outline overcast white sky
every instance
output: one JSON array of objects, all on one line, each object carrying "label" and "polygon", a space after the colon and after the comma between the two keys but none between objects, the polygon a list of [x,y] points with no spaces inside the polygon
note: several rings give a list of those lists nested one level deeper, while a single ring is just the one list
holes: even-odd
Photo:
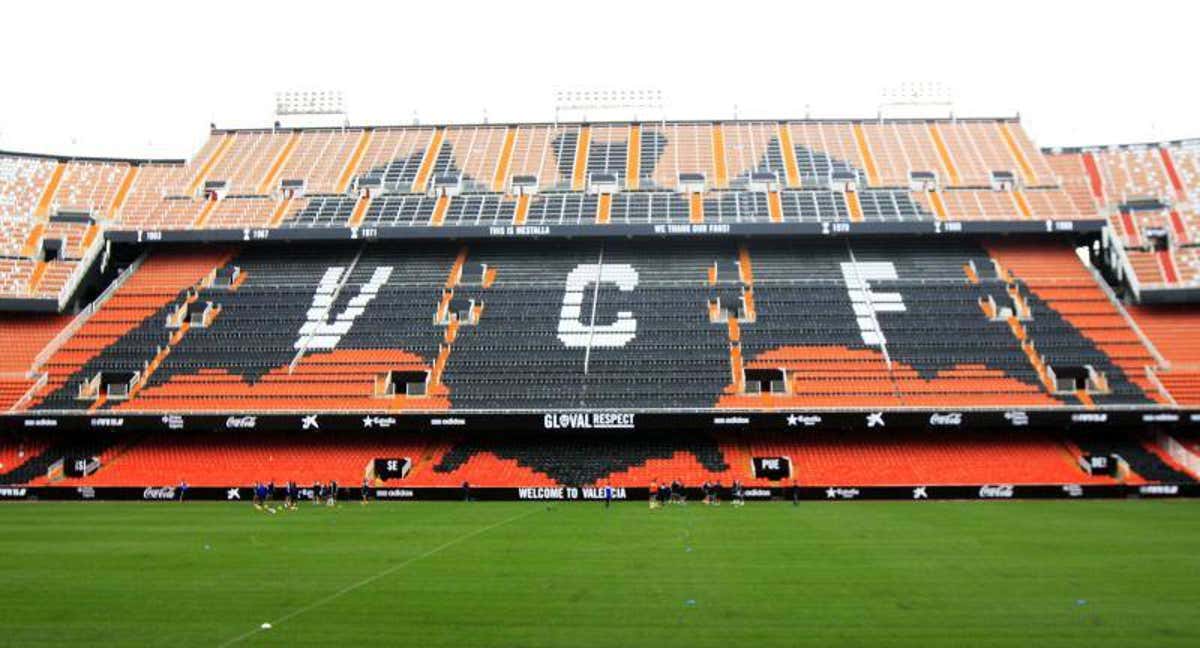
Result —
[{"label": "overcast white sky", "polygon": [[1182,1],[1094,2],[925,2],[668,2],[609,0],[602,2],[422,2],[292,1],[108,2],[22,2],[3,5],[0,50],[0,149],[103,156],[188,157],[199,147],[211,120],[219,126],[263,126],[272,123],[275,91],[293,89],[343,90],[351,123],[468,122],[489,121],[553,120],[555,88],[659,88],[665,93],[667,118],[717,118],[740,117],[856,117],[877,115],[882,90],[908,82],[936,82],[952,89],[958,116],[1020,115],[1037,143],[1046,146],[1109,143],[1200,137],[1200,82],[1196,80],[1198,3]]}]

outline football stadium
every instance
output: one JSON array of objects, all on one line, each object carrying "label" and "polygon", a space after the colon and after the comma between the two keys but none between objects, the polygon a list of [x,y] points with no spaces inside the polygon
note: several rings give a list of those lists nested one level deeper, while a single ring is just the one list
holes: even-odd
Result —
[{"label": "football stadium", "polygon": [[199,645],[753,645],[1198,645],[1200,633],[1200,289],[1200,139],[1041,146],[1018,115],[617,119],[313,124],[308,112],[282,110],[256,127],[213,127],[186,159],[79,156],[48,150],[0,150],[0,571],[9,606],[0,644]]}]

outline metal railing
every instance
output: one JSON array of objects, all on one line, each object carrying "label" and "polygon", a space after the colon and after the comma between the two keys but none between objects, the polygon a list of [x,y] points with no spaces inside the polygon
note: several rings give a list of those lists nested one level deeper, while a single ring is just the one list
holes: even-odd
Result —
[{"label": "metal railing", "polygon": [[[22,396],[22,397],[13,404],[8,410],[10,412],[19,412],[24,405],[48,382],[48,373],[41,373],[38,378]],[[29,377],[21,374],[22,378],[26,379]]]},{"label": "metal railing", "polygon": [[30,378],[60,349],[62,345],[76,333],[90,318],[125,282],[141,265],[147,255],[143,253],[118,275],[116,279],[90,304],[79,312],[74,319],[51,340],[35,358],[28,374]]}]

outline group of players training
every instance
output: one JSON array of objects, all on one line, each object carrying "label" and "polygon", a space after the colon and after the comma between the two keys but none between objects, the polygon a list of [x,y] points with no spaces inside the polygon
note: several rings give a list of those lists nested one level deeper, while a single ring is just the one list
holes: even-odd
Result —
[{"label": "group of players training", "polygon": [[[650,487],[649,508],[653,509],[660,508],[668,504],[686,505],[687,501],[685,485],[681,479],[677,479],[669,483],[665,481],[652,481]],[[719,506],[721,494],[724,487],[719,481],[705,481],[701,487],[703,497],[702,501],[705,505]],[[743,506],[745,502],[743,486],[740,481],[734,480],[729,488],[730,501],[733,506]]]},{"label": "group of players training", "polygon": [[[328,483],[314,482],[309,492],[304,493],[302,488],[294,481],[287,481],[283,487],[283,495],[282,508],[286,510],[298,510],[302,495],[306,495],[309,500],[315,505],[337,506],[339,492],[339,486],[337,480],[332,480]],[[272,504],[278,491],[274,480],[267,482],[258,482],[254,484],[252,501],[255,508],[273,513],[277,510]],[[364,477],[361,489],[361,501],[363,505],[367,505],[370,485],[369,480]]]}]

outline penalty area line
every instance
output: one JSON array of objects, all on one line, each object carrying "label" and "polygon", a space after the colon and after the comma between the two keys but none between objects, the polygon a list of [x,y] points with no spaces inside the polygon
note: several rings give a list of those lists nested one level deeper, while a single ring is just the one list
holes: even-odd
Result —
[{"label": "penalty area line", "polygon": [[[353,583],[269,622],[272,628],[299,615],[324,605],[336,599],[388,576],[413,563],[422,560],[479,535],[529,516],[541,509],[533,509],[467,533],[394,565],[375,574]],[[219,644],[219,648],[224,648],[241,642],[265,631],[266,628],[258,627]]]}]

